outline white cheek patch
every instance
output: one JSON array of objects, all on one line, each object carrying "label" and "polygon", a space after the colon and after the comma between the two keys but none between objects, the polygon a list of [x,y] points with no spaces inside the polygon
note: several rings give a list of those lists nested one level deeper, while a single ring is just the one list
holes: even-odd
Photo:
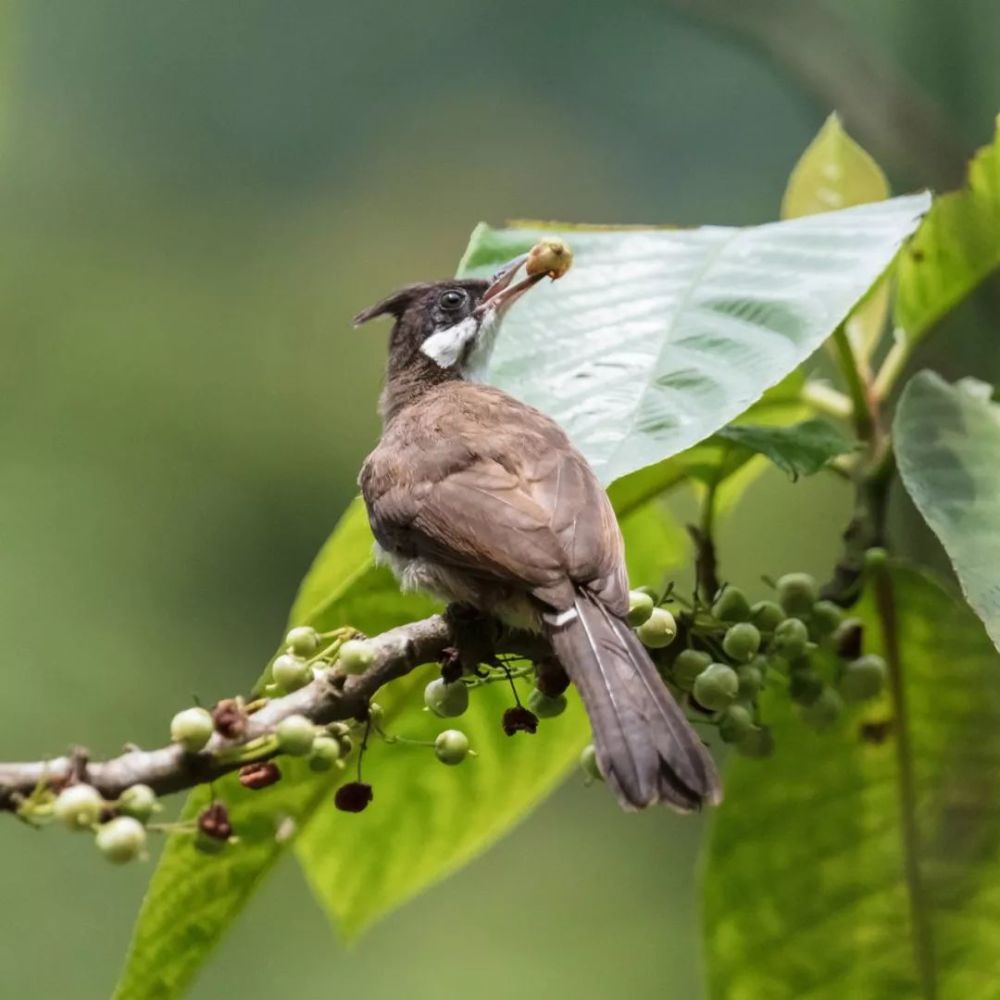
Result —
[{"label": "white cheek patch", "polygon": [[421,352],[431,359],[441,368],[452,368],[466,353],[469,346],[476,338],[478,330],[475,318],[469,317],[461,322],[450,327],[438,330],[424,341],[420,348]]}]

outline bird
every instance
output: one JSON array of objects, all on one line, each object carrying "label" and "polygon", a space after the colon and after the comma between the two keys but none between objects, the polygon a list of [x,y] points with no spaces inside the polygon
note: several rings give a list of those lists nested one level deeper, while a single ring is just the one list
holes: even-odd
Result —
[{"label": "bird", "polygon": [[404,590],[421,590],[451,605],[468,606],[511,627],[542,633],[581,697],[591,725],[597,765],[622,808],[633,812],[659,802],[684,813],[721,801],[721,784],[713,759],[658,674],[650,656],[628,623],[629,595],[622,535],[607,495],[587,461],[555,420],[484,381],[489,358],[506,312],[546,274],[537,271],[514,281],[528,257],[524,254],[503,265],[490,281],[472,277],[406,285],[354,317],[356,327],[378,317],[392,318],[385,382],[378,404],[383,426],[379,442],[364,463],[358,481],[375,541],[376,558],[390,567]]}]

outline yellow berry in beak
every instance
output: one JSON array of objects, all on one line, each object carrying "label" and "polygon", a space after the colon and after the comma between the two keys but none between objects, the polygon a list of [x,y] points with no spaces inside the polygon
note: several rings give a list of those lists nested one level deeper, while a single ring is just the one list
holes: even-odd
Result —
[{"label": "yellow berry in beak", "polygon": [[572,252],[566,243],[557,239],[545,239],[535,244],[529,252],[525,266],[528,276],[547,275],[554,280],[562,277],[570,269],[572,262]]}]

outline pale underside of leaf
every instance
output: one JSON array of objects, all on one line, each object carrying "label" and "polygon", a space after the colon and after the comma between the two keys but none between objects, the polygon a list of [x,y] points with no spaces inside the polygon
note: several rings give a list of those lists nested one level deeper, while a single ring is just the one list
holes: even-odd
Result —
[{"label": "pale underside of leaf", "polygon": [[893,427],[900,477],[916,506],[940,540],[953,565],[966,598],[983,621],[994,642],[1000,647],[1000,406],[960,386],[950,386],[936,375],[925,370],[912,378],[901,397]]},{"label": "pale underside of leaf", "polygon": [[[687,231],[567,231],[560,234],[574,248],[576,264],[566,277],[525,297],[509,314],[490,369],[490,380],[557,419],[606,483],[692,446],[741,414],[767,390],[791,372],[831,334],[886,268],[929,204],[927,195],[916,195],[795,220],[742,229],[711,227]],[[529,246],[543,232],[478,228],[466,257],[469,272],[484,273]]]}]

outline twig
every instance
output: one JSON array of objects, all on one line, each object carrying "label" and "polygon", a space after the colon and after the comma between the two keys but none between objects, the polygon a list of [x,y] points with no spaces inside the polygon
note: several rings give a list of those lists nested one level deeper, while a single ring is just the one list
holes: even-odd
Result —
[{"label": "twig", "polygon": [[[107,761],[90,761],[82,751],[45,761],[0,763],[0,810],[16,810],[18,803],[40,786],[59,789],[71,780],[83,780],[97,788],[107,800],[116,799],[126,788],[143,782],[159,795],[173,793],[203,784],[239,768],[243,762],[234,751],[271,732],[283,718],[300,713],[318,724],[363,717],[369,702],[380,688],[423,664],[435,661],[453,641],[448,625],[440,615],[395,628],[369,640],[375,653],[373,665],[361,675],[346,677],[331,670],[303,688],[279,698],[270,699],[264,707],[250,716],[245,732],[237,741],[214,735],[205,749],[192,755],[175,744],[148,751],[133,749]],[[539,637],[509,631],[501,637],[501,650],[536,659],[552,653]],[[272,754],[261,754],[256,759],[265,759]]]}]

